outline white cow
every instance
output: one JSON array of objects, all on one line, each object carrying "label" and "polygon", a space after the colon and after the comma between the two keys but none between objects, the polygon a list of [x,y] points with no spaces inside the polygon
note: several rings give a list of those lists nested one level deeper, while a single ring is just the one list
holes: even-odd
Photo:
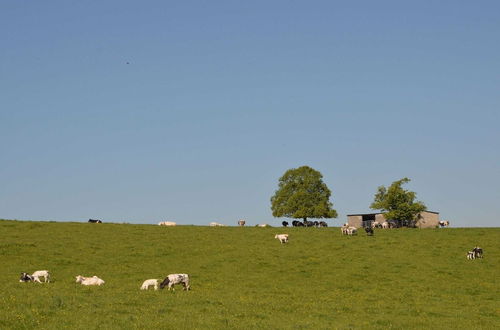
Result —
[{"label": "white cow", "polygon": [[36,282],[42,283],[41,282],[39,278],[39,277],[43,277],[45,283],[50,282],[50,273],[46,270],[39,270],[41,271],[36,271],[31,275],[34,279],[35,283]]},{"label": "white cow", "polygon": [[371,224],[371,227],[372,229],[379,228],[381,225],[379,222],[375,221],[374,220]]},{"label": "white cow", "polygon": [[357,228],[350,226],[352,227],[349,227],[346,229],[347,233],[347,235],[351,235],[351,236],[355,234],[357,234]]},{"label": "white cow", "polygon": [[210,221],[209,226],[214,227],[220,226],[224,226],[226,225],[216,222],[211,222]]},{"label": "white cow", "polygon": [[276,234],[274,238],[279,240],[281,244],[289,242],[288,241],[288,234]]},{"label": "white cow", "polygon": [[76,277],[76,283],[80,283],[80,284],[88,286],[93,285],[97,285],[99,286],[105,283],[105,281],[101,279],[96,276],[90,277],[86,277],[79,275],[77,276]]},{"label": "white cow", "polygon": [[162,222],[159,222],[158,225],[161,226],[176,226],[176,222],[166,221]]},{"label": "white cow", "polygon": [[144,281],[140,289],[143,290],[148,290],[150,286],[153,286],[154,288],[154,290],[158,290],[158,279],[149,279]]},{"label": "white cow", "polygon": [[386,229],[389,228],[389,223],[386,221],[385,220],[382,224],[382,228]]},{"label": "white cow", "polygon": [[173,289],[174,291],[173,286],[176,284],[182,284],[184,288],[184,290],[188,290],[190,289],[189,280],[189,275],[187,274],[169,274],[163,281],[160,285],[160,289],[162,289],[166,286],[168,286],[168,290]]},{"label": "white cow", "polygon": [[345,224],[341,227],[341,231],[342,235],[347,235],[348,233],[347,228],[348,230],[348,226],[349,225]]}]

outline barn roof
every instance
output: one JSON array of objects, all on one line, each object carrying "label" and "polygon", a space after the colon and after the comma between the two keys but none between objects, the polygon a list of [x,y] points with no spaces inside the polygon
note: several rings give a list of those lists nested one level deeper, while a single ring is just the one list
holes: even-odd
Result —
[{"label": "barn roof", "polygon": [[[369,215],[373,216],[378,214],[382,214],[382,212],[378,212],[376,213],[370,213],[354,214],[349,214],[346,216],[365,216]],[[426,210],[427,211],[421,211],[424,212],[436,214],[439,214],[439,212],[430,211]]]}]

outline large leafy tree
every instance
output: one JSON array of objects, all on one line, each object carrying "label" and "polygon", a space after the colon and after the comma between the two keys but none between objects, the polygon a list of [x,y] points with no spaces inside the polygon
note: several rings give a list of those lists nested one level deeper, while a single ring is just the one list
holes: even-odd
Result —
[{"label": "large leafy tree", "polygon": [[425,204],[419,201],[415,201],[416,197],[416,193],[411,191],[406,190],[401,186],[411,181],[406,177],[392,183],[387,189],[385,186],[380,186],[374,198],[374,201],[369,208],[380,210],[384,215],[386,219],[401,220],[405,220],[414,223],[417,219],[419,213],[426,210]]},{"label": "large leafy tree", "polygon": [[308,220],[306,218],[337,218],[337,212],[333,209],[333,205],[329,200],[331,192],[322,179],[322,174],[310,167],[306,166],[287,170],[283,176],[279,179],[279,186],[271,200],[271,206],[273,217],[285,217]]}]

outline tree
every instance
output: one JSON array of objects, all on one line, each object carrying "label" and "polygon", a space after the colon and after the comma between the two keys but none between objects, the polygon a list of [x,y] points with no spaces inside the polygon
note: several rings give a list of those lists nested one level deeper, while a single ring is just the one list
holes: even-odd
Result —
[{"label": "tree", "polygon": [[374,201],[369,208],[373,209],[377,209],[382,211],[386,219],[409,221],[412,226],[416,220],[419,213],[426,210],[426,206],[421,201],[415,201],[416,193],[402,188],[402,185],[411,181],[406,177],[394,182],[393,182],[389,188],[382,186],[378,187],[378,192],[375,194]]},{"label": "tree", "polygon": [[333,209],[333,205],[329,200],[331,192],[323,181],[321,173],[307,166],[287,170],[283,176],[279,179],[279,187],[271,198],[271,209],[274,217],[285,217],[308,220],[306,218],[337,218],[337,212]]}]

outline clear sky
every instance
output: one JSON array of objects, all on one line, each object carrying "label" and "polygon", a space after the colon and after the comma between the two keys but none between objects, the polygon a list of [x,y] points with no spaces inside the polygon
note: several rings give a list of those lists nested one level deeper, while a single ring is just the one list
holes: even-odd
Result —
[{"label": "clear sky", "polygon": [[249,224],[282,222],[272,217],[269,200],[276,189],[279,177],[288,169],[308,165],[322,172],[340,218],[328,222],[334,226],[346,221],[346,214],[368,212],[377,188],[406,176],[413,180],[406,187],[453,226],[500,226],[500,1],[41,1],[0,1],[0,218],[37,220],[82,221],[95,217],[110,222],[152,223],[169,220],[184,224],[208,224],[211,220],[234,225],[239,218],[245,218]]}]

